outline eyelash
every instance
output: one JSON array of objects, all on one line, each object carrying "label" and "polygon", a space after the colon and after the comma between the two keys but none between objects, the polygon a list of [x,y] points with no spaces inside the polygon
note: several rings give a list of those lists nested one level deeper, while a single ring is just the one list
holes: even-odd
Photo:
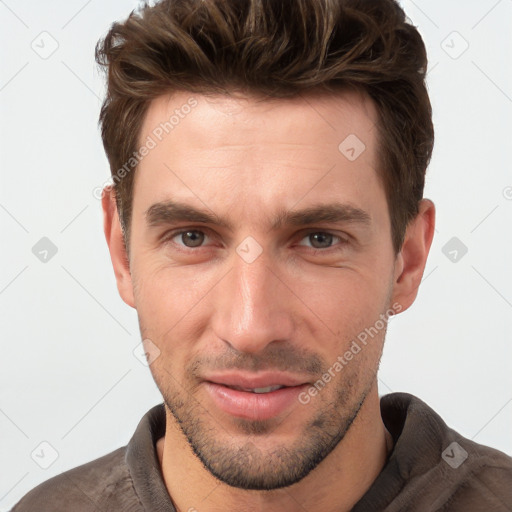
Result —
[{"label": "eyelash", "polygon": [[[190,247],[172,242],[172,239],[187,232],[197,232],[205,234],[206,236],[210,236],[210,230],[203,228],[199,229],[195,228],[189,228],[183,229],[184,228],[167,233],[163,238],[163,244],[172,243],[178,246],[182,250],[186,252],[205,248],[204,244],[196,247]],[[302,245],[302,247],[307,247],[314,251],[327,252],[334,249],[338,246],[344,246],[349,243],[348,236],[344,237],[335,234],[329,231],[324,231],[316,229],[311,229],[302,233],[301,241],[313,234],[318,234],[329,235],[333,237],[333,243],[337,238],[338,243],[326,248],[317,248]]]}]

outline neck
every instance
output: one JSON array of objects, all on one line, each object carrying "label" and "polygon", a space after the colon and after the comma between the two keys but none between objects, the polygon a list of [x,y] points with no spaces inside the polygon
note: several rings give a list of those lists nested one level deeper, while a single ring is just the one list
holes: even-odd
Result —
[{"label": "neck", "polygon": [[250,512],[258,510],[300,512],[307,510],[322,510],[326,512],[349,511],[367,491],[382,469],[392,448],[392,439],[382,421],[376,384],[365,401],[351,427],[341,442],[310,474],[292,486],[272,491],[248,491],[231,487],[219,481],[208,472],[193,452],[171,413],[167,411],[166,435],[156,443],[165,484],[178,512],[213,512],[229,510],[245,510]]}]

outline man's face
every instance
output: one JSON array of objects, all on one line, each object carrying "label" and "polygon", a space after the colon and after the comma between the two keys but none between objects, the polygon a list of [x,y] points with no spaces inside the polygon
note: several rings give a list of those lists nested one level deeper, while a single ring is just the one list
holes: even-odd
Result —
[{"label": "man's face", "polygon": [[[386,195],[376,172],[376,112],[371,101],[353,93],[332,97],[309,96],[291,100],[260,101],[254,98],[207,97],[182,93],[156,99],[149,108],[140,137],[141,146],[151,139],[157,143],[138,166],[134,188],[130,265],[135,305],[148,351],[158,355],[150,367],[169,411],[168,415],[212,474],[232,486],[253,489],[270,489],[289,485],[304,477],[335,448],[351,425],[369,391],[375,392],[376,375],[385,333],[381,320],[393,303],[395,263]],[[203,216],[185,217],[183,206],[202,212]],[[367,329],[373,334],[364,345],[357,336]],[[175,115],[167,135],[161,125]],[[280,390],[260,389],[282,385]]]}]

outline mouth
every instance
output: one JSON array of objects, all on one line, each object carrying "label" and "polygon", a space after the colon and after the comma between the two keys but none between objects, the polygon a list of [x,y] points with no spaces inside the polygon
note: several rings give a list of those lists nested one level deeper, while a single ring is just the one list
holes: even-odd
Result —
[{"label": "mouth", "polygon": [[237,374],[226,374],[221,376],[211,377],[203,383],[214,407],[231,417],[242,418],[255,421],[267,420],[283,414],[298,404],[298,396],[309,384],[303,380],[280,374],[264,374],[256,376]]},{"label": "mouth", "polygon": [[246,388],[239,386],[228,386],[226,385],[225,387],[236,390],[254,393],[261,394],[267,393],[281,389],[282,389],[288,386],[282,386],[280,385],[263,387],[255,388]]}]

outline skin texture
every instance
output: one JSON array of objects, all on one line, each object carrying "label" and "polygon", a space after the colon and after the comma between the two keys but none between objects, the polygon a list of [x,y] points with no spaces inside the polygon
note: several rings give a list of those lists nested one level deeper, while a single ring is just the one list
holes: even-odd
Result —
[{"label": "skin texture", "polygon": [[[385,337],[385,325],[338,371],[332,372],[333,364],[350,349],[352,342],[391,308],[402,312],[415,301],[434,231],[434,206],[428,199],[421,202],[418,216],[410,223],[401,253],[393,253],[387,200],[378,173],[376,130],[377,114],[371,100],[359,93],[346,92],[333,96],[314,94],[293,99],[265,101],[251,96],[206,96],[180,92],[152,101],[140,134],[141,144],[192,97],[196,104],[141,161],[135,179],[129,263],[126,254],[112,190],[106,188],[103,200],[105,233],[122,299],[136,309],[148,352],[157,355],[149,367],[166,403],[166,435],[156,444],[165,482],[177,510],[231,510],[260,511],[349,510],[368,489],[384,465],[393,443],[381,420],[376,376]],[[207,391],[204,379],[213,372],[231,368],[256,376],[273,369],[312,385],[331,368],[331,380],[304,405],[298,400],[271,419],[255,420],[234,417],[218,408]],[[367,222],[352,219],[272,226],[280,214],[337,202],[366,213]],[[152,206],[172,199],[221,217],[226,224],[182,221],[148,224],[147,210]],[[353,162],[337,148],[352,133],[364,143],[366,149]],[[250,236],[262,252],[250,263],[236,250]]]}]

